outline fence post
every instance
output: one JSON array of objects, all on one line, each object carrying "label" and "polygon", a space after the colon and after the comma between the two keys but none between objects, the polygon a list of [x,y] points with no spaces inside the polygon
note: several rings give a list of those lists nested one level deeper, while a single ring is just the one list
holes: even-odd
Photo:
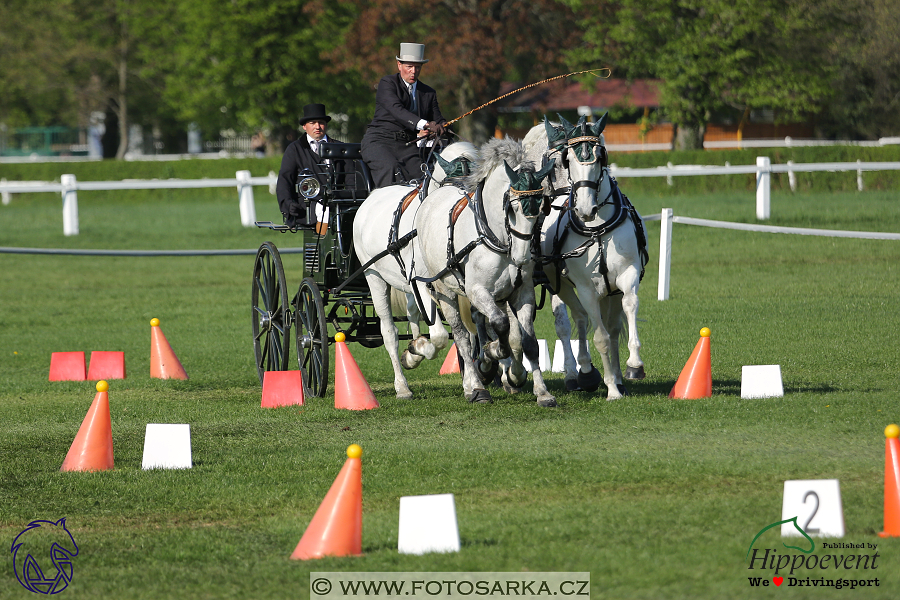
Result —
[{"label": "fence post", "polygon": [[663,208],[661,212],[661,222],[659,255],[658,300],[662,301],[669,299],[669,288],[671,257],[671,244],[673,213],[673,209],[669,208]]},{"label": "fence post", "polygon": [[861,166],[861,159],[857,159],[858,168],[857,171],[857,187],[860,192],[864,190],[864,184],[862,174],[863,172]]},{"label": "fence post", "polygon": [[[11,200],[11,196],[10,192],[4,190],[2,193],[2,205],[9,205]],[[0,178],[0,184],[7,183],[7,178]]]},{"label": "fence post", "polygon": [[787,160],[788,171],[788,175],[790,188],[792,192],[796,192],[796,175],[791,168],[794,164],[792,160]]},{"label": "fence post", "polygon": [[[666,178],[667,184],[669,186],[673,186],[673,178],[671,174],[668,174]],[[667,168],[671,170],[672,168],[673,170],[673,164],[670,160],[667,163]]]},{"label": "fence post", "polygon": [[770,193],[771,171],[771,162],[769,157],[757,157],[756,215],[758,220],[766,220],[770,218]]},{"label": "fence post", "polygon": [[76,176],[69,174],[62,174],[60,180],[63,187],[62,191],[63,213],[63,232],[65,236],[79,235],[79,224],[78,207],[76,185]]},{"label": "fence post", "polygon": [[239,194],[239,201],[241,220],[243,226],[248,227],[252,227],[256,220],[253,188],[250,182],[251,174],[249,170],[236,171],[236,176],[238,183],[237,187]]}]

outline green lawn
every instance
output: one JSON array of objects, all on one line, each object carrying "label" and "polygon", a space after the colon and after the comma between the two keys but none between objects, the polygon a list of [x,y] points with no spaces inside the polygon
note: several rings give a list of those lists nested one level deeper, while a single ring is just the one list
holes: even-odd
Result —
[{"label": "green lawn", "polygon": [[[312,399],[304,407],[262,410],[249,330],[252,256],[146,258],[0,255],[0,538],[9,544],[30,520],[65,518],[80,550],[65,598],[308,598],[310,571],[590,571],[593,598],[895,598],[900,584],[900,540],[877,537],[883,522],[884,426],[900,420],[900,243],[739,232],[674,225],[671,300],[656,301],[659,223],[647,224],[651,255],[641,294],[641,337],[648,378],[628,385],[632,395],[610,404],[600,395],[565,393],[560,374],[546,376],[561,406],[540,410],[529,393],[510,397],[495,389],[493,406],[467,404],[457,376],[438,376],[442,357],[407,374],[417,399],[396,401],[385,350],[349,346],[382,405],[366,413],[335,411],[332,398]],[[235,190],[79,194],[81,236],[63,238],[59,197],[51,194],[16,195],[0,212],[0,246],[163,249],[253,248],[270,238],[280,247],[300,245],[299,238],[241,227]],[[772,577],[773,571],[748,570],[747,549],[761,528],[780,520],[785,479],[840,479],[847,542],[878,544],[878,570],[798,570],[799,577],[879,578],[881,586],[862,590],[786,587],[751,588],[748,576]],[[101,473],[59,473],[59,467],[95,394],[93,382],[47,382],[52,351],[124,350],[128,378],[109,382],[116,469]],[[363,446],[364,557],[298,562],[288,559],[336,475],[352,442]],[[773,195],[771,225],[900,232],[900,206],[894,192]],[[463,551],[446,555],[407,556],[396,553],[400,496],[454,493]],[[755,223],[753,194],[630,198],[644,215],[668,207],[685,216]],[[194,468],[186,471],[141,471],[146,423],[191,423]],[[705,325],[712,329],[713,398],[675,402],[666,397]],[[149,320],[156,316],[191,380],[162,381],[149,378]],[[780,399],[740,400],[741,366],[781,364],[786,397]],[[0,582],[0,598],[25,598],[7,552]],[[257,218],[276,220],[275,199],[257,188]],[[774,528],[753,546],[789,554]],[[299,285],[300,256],[284,256],[289,284]],[[548,313],[541,313],[536,327],[552,348],[555,337]],[[817,548],[815,554],[855,553]]]}]

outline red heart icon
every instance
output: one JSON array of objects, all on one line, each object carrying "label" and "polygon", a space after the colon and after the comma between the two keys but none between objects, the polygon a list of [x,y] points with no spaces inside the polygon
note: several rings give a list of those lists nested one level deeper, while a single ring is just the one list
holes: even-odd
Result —
[{"label": "red heart icon", "polygon": [[773,582],[774,582],[776,586],[780,586],[783,582],[783,577],[773,577]]}]

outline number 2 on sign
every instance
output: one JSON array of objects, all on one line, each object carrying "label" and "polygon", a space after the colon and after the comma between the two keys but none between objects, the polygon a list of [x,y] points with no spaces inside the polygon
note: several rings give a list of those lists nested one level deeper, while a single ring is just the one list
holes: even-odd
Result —
[{"label": "number 2 on sign", "polygon": [[819,497],[815,491],[810,490],[806,492],[803,498],[803,503],[806,504],[807,499],[811,496],[813,497],[815,504],[811,514],[803,526],[803,530],[810,534],[815,534],[820,532],[819,528],[810,528],[809,525],[815,516],[819,508]]}]

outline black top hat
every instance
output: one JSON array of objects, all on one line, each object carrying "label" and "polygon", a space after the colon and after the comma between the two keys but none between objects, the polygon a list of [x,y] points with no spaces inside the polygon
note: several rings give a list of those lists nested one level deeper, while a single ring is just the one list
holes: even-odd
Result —
[{"label": "black top hat", "polygon": [[326,113],[324,104],[317,104],[315,103],[306,105],[303,110],[304,112],[303,117],[298,121],[301,126],[310,121],[317,120],[323,120],[328,122],[332,119]]}]

